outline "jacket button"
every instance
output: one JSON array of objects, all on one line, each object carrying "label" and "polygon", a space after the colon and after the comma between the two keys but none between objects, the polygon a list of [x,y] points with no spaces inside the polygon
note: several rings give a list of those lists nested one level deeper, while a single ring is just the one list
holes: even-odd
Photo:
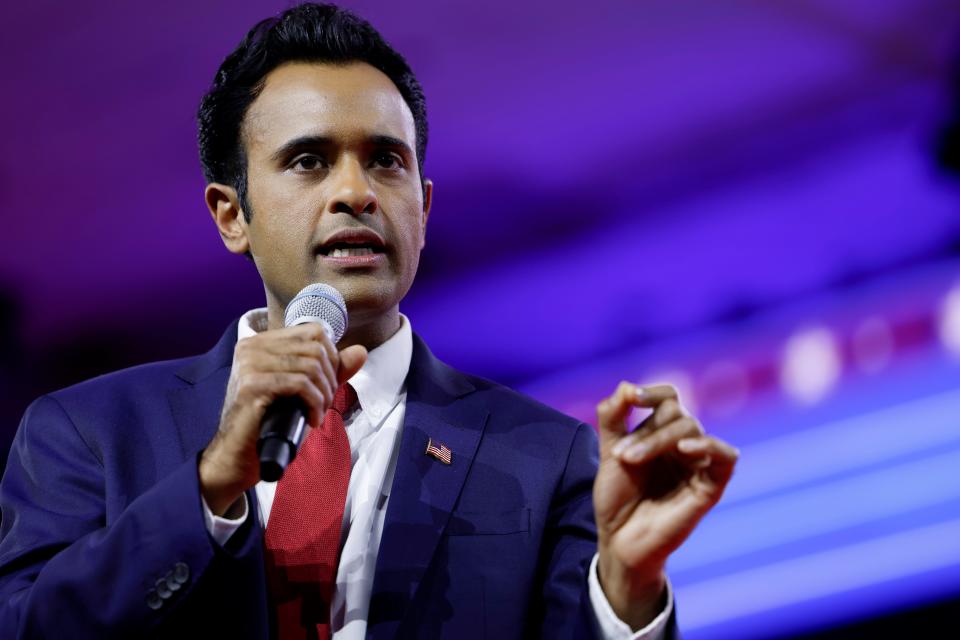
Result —
[{"label": "jacket button", "polygon": [[160,578],[155,582],[156,592],[160,598],[165,599],[169,598],[172,594],[172,590],[168,588],[166,582],[164,578]]},{"label": "jacket button", "polygon": [[163,605],[163,601],[156,591],[150,590],[147,596],[147,606],[153,610],[159,610]]},{"label": "jacket button", "polygon": [[173,578],[183,585],[189,579],[190,571],[188,565],[182,562],[179,562],[174,565]]},{"label": "jacket button", "polygon": [[180,582],[176,580],[173,574],[172,570],[165,575],[163,579],[167,588],[174,592],[178,590],[183,586]]}]

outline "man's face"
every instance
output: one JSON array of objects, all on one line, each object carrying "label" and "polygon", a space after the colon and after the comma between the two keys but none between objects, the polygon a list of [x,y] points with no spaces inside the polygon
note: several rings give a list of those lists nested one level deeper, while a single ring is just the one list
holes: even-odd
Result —
[{"label": "man's face", "polygon": [[412,114],[394,84],[382,72],[363,62],[340,66],[312,63],[287,63],[268,74],[263,91],[252,104],[242,125],[242,139],[247,153],[248,203],[253,217],[249,223],[239,220],[267,293],[269,307],[280,309],[305,285],[321,281],[337,288],[347,301],[352,326],[396,315],[397,306],[413,282],[422,249],[432,187],[428,180],[426,204],[415,154],[415,128]]}]

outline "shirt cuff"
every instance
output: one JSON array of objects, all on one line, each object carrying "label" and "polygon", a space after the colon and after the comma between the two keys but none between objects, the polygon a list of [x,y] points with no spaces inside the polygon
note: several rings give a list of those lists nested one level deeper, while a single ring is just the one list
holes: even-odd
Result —
[{"label": "shirt cuff", "polygon": [[625,623],[617,617],[604,594],[598,578],[598,554],[594,554],[588,573],[588,588],[591,605],[603,640],[661,640],[664,636],[668,621],[672,613],[673,605],[672,587],[668,577],[666,581],[666,607],[645,627],[635,632]]},{"label": "shirt cuff", "polygon": [[236,519],[230,519],[223,517],[214,515],[201,494],[201,499],[205,525],[208,532],[212,538],[216,541],[219,546],[223,547],[230,538],[240,527],[248,517],[248,504],[246,494],[243,494],[243,505],[242,514]]}]

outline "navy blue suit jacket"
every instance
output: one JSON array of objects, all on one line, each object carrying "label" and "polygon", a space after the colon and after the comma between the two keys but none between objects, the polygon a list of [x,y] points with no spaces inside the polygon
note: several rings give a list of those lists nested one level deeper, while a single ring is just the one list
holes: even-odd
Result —
[{"label": "navy blue suit jacket", "polygon": [[[238,330],[234,322],[211,352],[195,358],[149,364],[97,378],[38,399],[28,409],[19,428],[0,487],[0,638],[50,638],[207,637],[268,638],[270,626],[263,573],[262,534],[254,516],[221,548],[211,539],[203,522],[196,459],[216,431]],[[594,429],[494,383],[457,372],[436,359],[415,335],[402,440],[378,558],[368,620],[368,637],[529,638],[593,637],[594,631],[585,572],[597,546],[591,496],[598,454]],[[423,452],[430,437],[452,449],[452,465],[446,466]]]}]

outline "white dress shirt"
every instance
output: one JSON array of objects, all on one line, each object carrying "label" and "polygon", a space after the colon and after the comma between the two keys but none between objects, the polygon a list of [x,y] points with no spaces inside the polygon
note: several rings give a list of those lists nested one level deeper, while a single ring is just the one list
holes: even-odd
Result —
[{"label": "white dress shirt", "polygon": [[[391,488],[400,447],[400,438],[406,406],[406,379],[412,356],[412,333],[408,319],[401,314],[401,328],[383,344],[369,352],[366,364],[348,381],[357,392],[358,406],[343,418],[351,450],[352,467],[347,494],[341,536],[342,547],[330,617],[332,637],[337,640],[362,640],[366,635],[367,620],[377,558]],[[667,606],[647,627],[635,633],[615,615],[603,593],[597,577],[597,555],[591,562],[588,580],[589,596],[602,637],[608,640],[656,640],[662,637],[672,609],[672,596],[668,582]],[[204,516],[208,531],[218,544],[223,545],[249,516],[249,510],[244,497],[243,514],[235,520],[214,516],[203,500]],[[267,310],[262,308],[249,311],[241,317],[238,328],[238,341],[267,329]],[[277,484],[260,481],[255,487],[262,528],[267,526]]]}]

